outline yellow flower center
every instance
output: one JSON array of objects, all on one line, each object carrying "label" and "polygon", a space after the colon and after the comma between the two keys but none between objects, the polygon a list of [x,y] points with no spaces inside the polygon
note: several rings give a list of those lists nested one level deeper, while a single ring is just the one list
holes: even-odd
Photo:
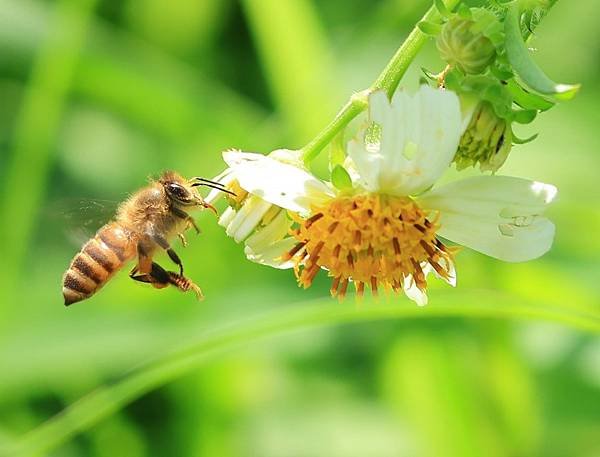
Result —
[{"label": "yellow flower center", "polygon": [[248,197],[249,193],[241,187],[237,179],[230,182],[226,187],[229,190],[233,192],[233,195],[229,194],[226,194],[226,198],[229,206],[230,206],[237,210],[241,207],[243,203],[246,199]]},{"label": "yellow flower center", "polygon": [[333,279],[331,295],[344,298],[350,279],[354,282],[358,296],[362,295],[366,284],[370,286],[372,293],[376,296],[379,285],[395,291],[402,290],[407,281],[412,281],[422,292],[427,288],[426,276],[430,265],[444,280],[450,280],[453,265],[452,254],[436,237],[437,222],[428,219],[427,212],[420,208],[415,201],[408,197],[397,197],[375,194],[339,197],[322,206],[313,206],[311,218],[299,221],[300,227],[292,233],[299,243],[284,257],[296,259],[296,275],[299,283],[306,288],[310,286],[319,269],[325,268]]}]

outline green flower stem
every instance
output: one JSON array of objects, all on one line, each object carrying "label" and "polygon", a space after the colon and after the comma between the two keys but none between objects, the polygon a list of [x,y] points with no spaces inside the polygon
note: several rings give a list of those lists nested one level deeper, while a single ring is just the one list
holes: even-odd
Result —
[{"label": "green flower stem", "polygon": [[453,290],[449,294],[437,292],[436,305],[424,308],[396,300],[365,298],[359,309],[348,304],[332,304],[332,300],[327,298],[282,309],[275,309],[258,318],[244,321],[212,333],[203,335],[185,347],[169,353],[126,374],[122,377],[82,398],[53,418],[27,434],[10,449],[0,449],[0,456],[20,456],[45,453],[65,442],[76,434],[86,430],[146,393],[170,382],[198,368],[211,356],[233,349],[246,347],[251,343],[287,333],[329,326],[394,319],[434,318],[454,316],[476,318],[507,319],[531,319],[551,321],[589,332],[600,333],[600,314],[592,309],[579,312],[567,307],[554,307],[550,305],[521,302],[513,297],[482,290],[459,293]]},{"label": "green flower stem", "polygon": [[[366,90],[353,95],[336,116],[318,135],[300,150],[306,163],[311,162],[349,122],[367,108],[367,97],[370,92],[378,90],[385,90],[391,98],[399,83],[409,66],[429,37],[415,26],[409,35],[372,85]],[[440,22],[441,16],[433,5],[423,16],[422,21],[433,22]],[[446,0],[445,4],[448,10],[453,10],[460,0]]]}]

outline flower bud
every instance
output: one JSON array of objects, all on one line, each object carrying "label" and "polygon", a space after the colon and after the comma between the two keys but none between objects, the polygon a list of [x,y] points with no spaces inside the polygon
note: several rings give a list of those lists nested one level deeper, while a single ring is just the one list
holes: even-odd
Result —
[{"label": "flower bud", "polygon": [[477,74],[481,73],[493,62],[496,53],[495,48],[491,40],[482,34],[475,20],[455,16],[444,25],[436,40],[436,44],[442,58],[449,64],[458,68],[466,74]]},{"label": "flower bud", "polygon": [[486,102],[481,102],[474,111],[468,126],[461,138],[454,161],[458,170],[479,164],[480,170],[496,172],[504,163],[512,147],[512,132],[509,123],[496,115],[491,105]]}]

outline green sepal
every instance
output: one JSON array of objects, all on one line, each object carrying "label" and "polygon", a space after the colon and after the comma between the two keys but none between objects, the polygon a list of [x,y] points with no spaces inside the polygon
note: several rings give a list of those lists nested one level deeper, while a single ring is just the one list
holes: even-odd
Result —
[{"label": "green sepal", "polygon": [[519,8],[516,3],[509,6],[508,12],[505,21],[505,45],[508,59],[515,73],[524,84],[531,90],[543,95],[551,96],[558,100],[569,100],[576,94],[580,87],[580,84],[574,85],[556,83],[549,78],[540,68],[532,58],[524,42],[519,21]]},{"label": "green sepal", "polygon": [[449,18],[451,14],[451,13],[446,6],[443,0],[434,0],[434,4],[437,10],[440,14],[442,16],[445,18]]},{"label": "green sepal", "polygon": [[502,81],[508,80],[514,76],[512,72],[508,67],[506,67],[499,65],[494,65],[490,67],[491,73],[498,79]]},{"label": "green sepal", "polygon": [[420,21],[417,25],[421,32],[422,32],[427,35],[432,36],[437,36],[440,32],[442,28],[441,24],[437,24],[432,22],[424,21]]},{"label": "green sepal", "polygon": [[444,78],[444,83],[445,87],[456,92],[460,92],[461,85],[466,76],[461,72],[458,68],[454,67],[448,72],[446,74]]},{"label": "green sepal", "polygon": [[418,85],[420,86],[424,85],[428,85],[427,86],[431,84],[431,80],[427,78],[424,76],[420,76],[418,81]]},{"label": "green sepal", "polygon": [[424,67],[421,67],[421,71],[426,79],[429,81],[437,81],[438,75],[429,70]]},{"label": "green sepal", "polygon": [[459,16],[465,19],[467,19],[471,18],[471,10],[466,4],[462,3],[458,6],[456,13]]},{"label": "green sepal", "polygon": [[553,107],[555,103],[541,96],[528,91],[521,87],[513,78],[507,81],[506,87],[513,97],[514,102],[521,107],[525,109],[535,109],[541,111],[545,111]]},{"label": "green sepal", "polygon": [[535,134],[527,138],[523,139],[516,136],[513,131],[512,136],[512,140],[514,144],[525,144],[530,142],[534,140],[538,137],[538,133]]},{"label": "green sepal", "polygon": [[528,124],[532,122],[536,118],[538,111],[531,109],[524,110],[514,110],[513,113],[512,120],[520,124]]},{"label": "green sepal", "polygon": [[475,99],[488,102],[492,106],[494,111],[497,116],[508,121],[512,121],[514,115],[512,105],[513,100],[511,95],[504,85],[495,78],[489,75],[477,75],[461,76],[459,72],[450,71],[446,77],[445,82],[447,88],[461,94],[474,97]]},{"label": "green sepal", "polygon": [[332,172],[335,167],[344,163],[346,155],[345,150],[344,135],[344,131],[342,131],[335,136],[330,145],[329,152],[329,171]]},{"label": "green sepal", "polygon": [[331,172],[331,182],[337,189],[341,191],[348,190],[352,188],[352,180],[349,174],[346,170],[342,165],[338,164],[339,165],[335,165]]},{"label": "green sepal", "polygon": [[496,16],[490,10],[483,8],[471,8],[470,12],[472,19],[476,22],[473,28],[473,32],[480,32],[489,39],[496,48],[500,49],[504,41],[504,31],[502,25]]}]

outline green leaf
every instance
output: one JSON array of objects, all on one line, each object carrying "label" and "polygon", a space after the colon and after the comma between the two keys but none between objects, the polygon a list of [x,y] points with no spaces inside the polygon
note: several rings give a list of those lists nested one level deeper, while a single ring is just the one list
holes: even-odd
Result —
[{"label": "green leaf", "polygon": [[339,165],[335,165],[331,173],[331,180],[333,184],[337,189],[342,190],[348,190],[352,188],[352,180],[349,174],[346,170],[342,165],[338,164]]},{"label": "green leaf", "polygon": [[432,22],[424,21],[420,21],[417,25],[418,27],[424,34],[432,36],[436,36],[440,33],[442,26],[438,24]]},{"label": "green leaf", "polygon": [[519,11],[517,3],[510,5],[505,22],[505,30],[506,40],[505,45],[508,58],[515,72],[525,85],[534,91],[544,95],[552,96],[558,100],[567,100],[572,98],[576,94],[579,89],[580,85],[559,84],[553,81],[542,71],[532,58],[524,42],[519,24]]}]

